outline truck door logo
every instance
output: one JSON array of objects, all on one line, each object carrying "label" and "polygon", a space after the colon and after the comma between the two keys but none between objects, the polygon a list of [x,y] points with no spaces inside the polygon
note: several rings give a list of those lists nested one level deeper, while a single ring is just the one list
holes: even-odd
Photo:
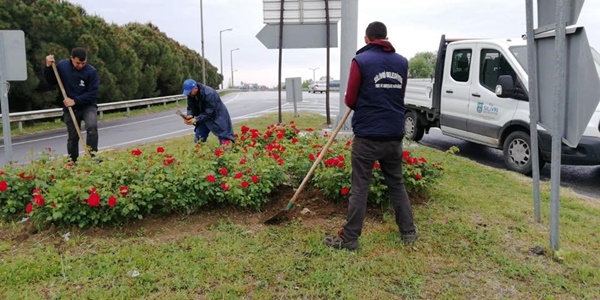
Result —
[{"label": "truck door logo", "polygon": [[499,111],[498,107],[495,107],[492,103],[486,104],[485,104],[482,102],[478,102],[477,105],[477,112],[481,114],[496,115],[498,115]]}]

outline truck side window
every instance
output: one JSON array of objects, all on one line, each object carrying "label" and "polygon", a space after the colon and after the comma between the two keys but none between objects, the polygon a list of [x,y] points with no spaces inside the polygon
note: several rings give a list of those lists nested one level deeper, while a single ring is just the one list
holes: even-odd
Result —
[{"label": "truck side window", "polygon": [[471,58],[472,53],[471,49],[458,49],[453,51],[452,57],[451,76],[455,81],[462,82],[467,82],[469,78],[469,74]]},{"label": "truck side window", "polygon": [[496,86],[499,76],[504,75],[509,75],[513,78],[513,82],[517,78],[515,72],[508,62],[504,57],[498,50],[490,49],[482,49],[481,52],[480,74],[479,78],[480,84],[492,92],[495,91]]}]

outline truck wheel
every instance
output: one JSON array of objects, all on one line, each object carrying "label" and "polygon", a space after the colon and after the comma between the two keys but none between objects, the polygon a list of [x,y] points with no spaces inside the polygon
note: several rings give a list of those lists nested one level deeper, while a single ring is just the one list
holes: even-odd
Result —
[{"label": "truck wheel", "polygon": [[[508,135],[504,142],[503,149],[504,162],[508,169],[526,175],[530,175],[532,172],[532,160],[530,139],[530,135],[522,131],[515,131]],[[543,166],[542,160],[539,167]]]},{"label": "truck wheel", "polygon": [[423,138],[424,132],[424,127],[419,125],[418,120],[417,113],[414,111],[406,111],[405,116],[405,136],[409,139],[417,142]]}]

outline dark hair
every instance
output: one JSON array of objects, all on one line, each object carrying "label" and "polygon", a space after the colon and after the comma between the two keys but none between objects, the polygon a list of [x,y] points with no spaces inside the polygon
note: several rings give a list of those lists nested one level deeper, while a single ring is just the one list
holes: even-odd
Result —
[{"label": "dark hair", "polygon": [[71,57],[76,58],[78,58],[81,62],[86,61],[87,57],[87,52],[84,48],[78,47],[74,48],[73,48],[71,52]]},{"label": "dark hair", "polygon": [[376,21],[371,23],[370,23],[366,29],[366,33],[365,34],[368,39],[372,41],[376,40],[385,39],[387,38],[387,29],[385,25],[381,22]]}]

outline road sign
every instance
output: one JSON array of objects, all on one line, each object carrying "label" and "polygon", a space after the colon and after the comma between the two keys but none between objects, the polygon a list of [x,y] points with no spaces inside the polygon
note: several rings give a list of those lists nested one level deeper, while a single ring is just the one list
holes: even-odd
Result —
[{"label": "road sign", "polygon": [[[335,23],[341,19],[341,9],[342,5],[341,0],[328,0],[329,21],[326,20],[325,0],[286,0],[284,3],[284,18],[283,23],[285,24],[289,23],[306,24]],[[263,0],[263,4],[264,24],[279,24],[281,15],[281,0]]]},{"label": "road sign", "polygon": [[[282,49],[307,48],[323,48],[327,47],[327,33],[325,24],[284,24],[283,29],[283,34]],[[268,49],[279,49],[279,31],[280,29],[278,24],[266,24],[263,28],[256,36]],[[337,47],[338,33],[337,24],[329,24],[330,40],[330,47]]]},{"label": "road sign", "polygon": [[26,51],[25,47],[24,32],[21,30],[0,30],[0,50],[3,58],[0,62],[0,68],[4,69],[2,80],[11,81],[22,81],[27,80]]},{"label": "road sign", "polygon": [[[538,0],[538,28],[545,31],[545,27],[552,27],[552,28],[556,25],[557,9],[557,0]],[[574,0],[572,6],[569,6],[572,10],[567,16],[567,25],[572,25],[576,24],[581,11],[585,0]]]},{"label": "road sign", "polygon": [[[600,80],[584,28],[579,27],[567,29],[567,68],[566,72],[567,88],[567,98],[564,104],[565,112],[563,138],[563,142],[572,148],[577,146],[600,100]],[[554,116],[555,103],[553,103],[556,82],[554,82],[555,74],[555,63],[539,63],[538,68],[539,102],[540,122],[541,126],[552,132],[556,123]],[[554,49],[555,45],[554,33],[550,33],[546,38],[540,38],[536,39],[538,62],[556,62]]]}]

